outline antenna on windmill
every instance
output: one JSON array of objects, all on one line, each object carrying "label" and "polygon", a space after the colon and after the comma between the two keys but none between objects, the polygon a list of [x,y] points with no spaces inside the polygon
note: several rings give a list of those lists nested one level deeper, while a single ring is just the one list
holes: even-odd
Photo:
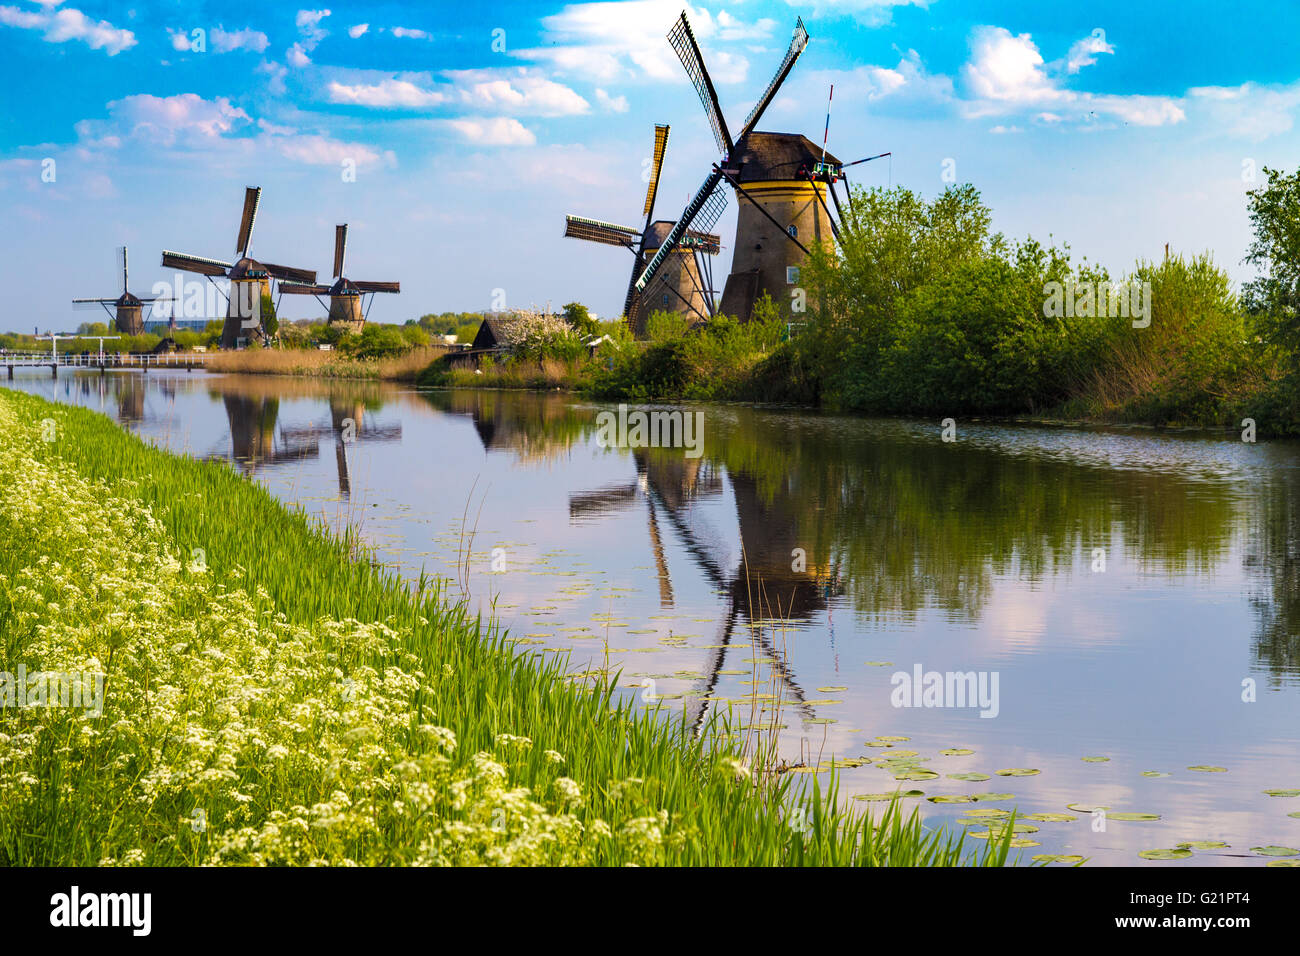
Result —
[{"label": "antenna on windmill", "polygon": [[828,99],[828,106],[827,110],[821,159],[821,163],[824,164],[825,160],[829,129],[829,123],[833,98],[833,84],[831,84]]}]

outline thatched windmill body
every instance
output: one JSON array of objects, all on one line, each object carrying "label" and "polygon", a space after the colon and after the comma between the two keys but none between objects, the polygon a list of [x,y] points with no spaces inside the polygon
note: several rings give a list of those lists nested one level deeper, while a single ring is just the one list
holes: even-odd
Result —
[{"label": "thatched windmill body", "polygon": [[758,299],[766,292],[789,316],[793,289],[799,285],[798,271],[813,244],[830,244],[837,229],[826,201],[828,194],[839,207],[831,186],[841,179],[842,163],[800,134],[756,131],[756,125],[780,89],[810,39],[801,19],[796,24],[791,43],[774,77],[749,114],[737,136],[732,137],[688,19],[683,12],[667,37],[696,89],[710,123],[721,157],[633,285],[639,291],[649,286],[691,229],[711,228],[725,206],[726,186],[733,188],[740,203],[732,269],[725,285],[719,312],[744,320],[749,318]]},{"label": "thatched windmill body", "polygon": [[705,321],[713,314],[716,304],[712,282],[711,256],[717,255],[721,247],[720,238],[706,231],[688,230],[683,233],[665,259],[654,280],[638,291],[635,284],[645,265],[661,248],[675,225],[672,221],[653,219],[658,186],[670,129],[668,125],[656,125],[653,157],[643,211],[645,223],[642,229],[571,215],[567,216],[564,236],[628,248],[635,256],[624,305],[624,316],[635,335],[644,336],[646,320],[653,311],[679,312],[697,321]]},{"label": "thatched windmill body", "polygon": [[144,315],[148,308],[156,301],[169,301],[169,297],[140,298],[129,292],[129,284],[127,247],[123,246],[117,250],[119,266],[122,278],[122,294],[115,299],[101,298],[84,298],[72,300],[74,307],[88,307],[101,306],[113,317],[115,329],[122,334],[131,335],[141,335],[144,330]]},{"label": "thatched windmill body", "polygon": [[163,250],[161,265],[206,276],[210,281],[217,276],[229,278],[228,306],[221,341],[222,349],[235,348],[252,333],[256,333],[261,323],[261,305],[263,297],[270,295],[270,280],[315,283],[316,271],[260,262],[251,258],[249,252],[254,224],[260,203],[261,187],[247,187],[236,247],[238,258],[234,263]]},{"label": "thatched windmill body", "polygon": [[[323,302],[322,297],[329,296],[327,323],[358,334],[364,325],[374,293],[400,293],[400,282],[352,280],[344,277],[348,224],[340,224],[335,227],[334,282],[329,285],[288,281],[281,282],[279,288],[282,293],[312,295]],[[364,297],[368,295],[372,296],[368,303]]]}]

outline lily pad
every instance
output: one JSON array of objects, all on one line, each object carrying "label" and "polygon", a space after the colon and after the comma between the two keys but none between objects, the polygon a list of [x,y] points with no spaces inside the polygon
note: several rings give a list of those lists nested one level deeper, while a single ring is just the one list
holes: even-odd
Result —
[{"label": "lily pad", "polygon": [[1110,758],[1107,756],[1086,756],[1081,758],[1082,762],[1096,763],[1109,762]]},{"label": "lily pad", "polygon": [[905,781],[922,781],[939,778],[939,774],[932,771],[922,770],[916,770],[894,775],[896,780]]},{"label": "lily pad", "polygon": [[967,803],[972,802],[971,797],[967,795],[941,795],[928,797],[928,801],[938,804],[944,804]]},{"label": "lily pad", "polygon": [[1222,773],[1227,772],[1227,769],[1222,767],[1207,765],[1188,766],[1188,770],[1197,772],[1214,773]]},{"label": "lily pad", "polygon": [[1082,863],[1085,858],[1079,855],[1065,854],[1038,854],[1031,858],[1033,862],[1046,863],[1064,863],[1073,864]]},{"label": "lily pad", "polygon": [[945,756],[965,756],[974,754],[973,750],[965,748],[947,748],[939,751],[940,755]]},{"label": "lily pad", "polygon": [[983,793],[972,794],[972,799],[976,801],[993,802],[1000,802],[1014,799],[1014,794],[1006,793],[987,792]]},{"label": "lily pad", "polygon": [[1002,809],[987,808],[978,808],[964,811],[964,815],[968,817],[979,818],[990,818],[1005,817],[1010,815],[1010,811]]},{"label": "lily pad", "polygon": [[1300,811],[1294,811],[1286,815],[1291,818],[1300,818]]},{"label": "lily pad", "polygon": [[1267,868],[1300,867],[1300,860],[1284,859],[1269,861],[1265,866]]},{"label": "lily pad", "polygon": [[1160,815],[1156,814],[1136,812],[1121,812],[1108,814],[1108,819],[1115,821],[1128,822],[1146,822],[1155,821],[1160,819]]},{"label": "lily pad", "polygon": [[881,667],[888,666],[892,666],[893,662],[883,661],[869,661],[865,662],[866,666]]},{"label": "lily pad", "polygon": [[1175,848],[1173,849],[1153,849],[1140,851],[1138,855],[1143,859],[1154,860],[1173,860],[1186,859],[1192,857],[1192,851],[1188,849]]},{"label": "lily pad", "polygon": [[1071,822],[1075,821],[1079,818],[1070,814],[1051,812],[1024,814],[1023,819],[1041,822]]},{"label": "lily pad", "polygon": [[1282,846],[1263,846],[1261,847],[1252,847],[1251,852],[1264,856],[1279,857],[1287,857],[1300,855],[1300,849]]},{"label": "lily pad", "polygon": [[833,693],[842,692],[848,690],[848,686],[826,686],[822,687],[818,687],[817,691],[821,693]]},{"label": "lily pad", "polygon": [[890,801],[896,797],[901,798],[914,798],[924,796],[924,791],[918,790],[900,790],[895,792],[861,794],[855,795],[854,799],[861,801],[882,802]]},{"label": "lily pad", "polygon": [[906,736],[889,736],[879,735],[874,739],[891,743],[896,742],[904,742],[910,740],[910,738]]},{"label": "lily pad", "polygon": [[1265,794],[1274,797],[1300,797],[1300,789],[1274,789],[1264,791]]},{"label": "lily pad", "polygon": [[982,782],[991,779],[989,775],[976,772],[950,773],[946,776],[951,779],[960,780],[970,782]]},{"label": "lily pad", "polygon": [[1009,776],[1020,777],[1037,775],[1041,772],[1037,769],[1023,768],[1007,768],[994,771],[998,776]]},{"label": "lily pad", "polygon": [[1141,771],[1141,776],[1151,778],[1158,778],[1171,776],[1169,773],[1150,770]]},{"label": "lily pad", "polygon": [[1108,806],[1094,805],[1089,805],[1076,803],[1067,805],[1067,809],[1082,813],[1093,813],[1097,811],[1108,811],[1112,808]]},{"label": "lily pad", "polygon": [[1229,844],[1221,841],[1213,840],[1200,840],[1198,841],[1190,841],[1177,844],[1177,848],[1195,850],[1205,850],[1212,849],[1229,848]]}]

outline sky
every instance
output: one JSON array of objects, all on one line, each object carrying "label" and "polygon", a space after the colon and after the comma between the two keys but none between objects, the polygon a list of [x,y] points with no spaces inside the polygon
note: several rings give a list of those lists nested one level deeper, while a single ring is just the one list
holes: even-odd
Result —
[{"label": "sky", "polygon": [[[585,303],[603,317],[619,313],[631,265],[627,251],[562,237],[567,212],[639,227],[655,123],[672,125],[656,213],[673,219],[719,158],[703,110],[665,35],[686,8],[730,126],[736,130],[780,63],[798,16],[812,40],[759,126],[822,139],[829,88],[835,84],[828,148],[844,162],[891,150],[892,157],[854,168],[857,186],[903,185],[932,198],[952,182],[974,184],[1006,236],[1068,243],[1075,259],[1103,264],[1115,277],[1164,252],[1210,253],[1238,284],[1251,277],[1246,191],[1261,184],[1264,166],[1292,170],[1300,163],[1300,5],[1102,2],[1074,5],[985,0],[779,0],[686,4],[680,0],[562,3],[260,5],[255,16],[231,4],[168,2],[125,4],[15,0],[0,4],[0,195],[11,224],[0,238],[5,288],[25,291],[0,328],[71,330],[89,317],[70,308],[70,298],[119,294],[113,250],[129,247],[132,291],[141,296],[175,276],[159,266],[161,249],[232,260],[244,186],[264,187],[251,253],[264,261],[331,272],[334,224],[349,222],[348,277],[402,282],[400,296],[376,296],[370,319],[399,323],[426,313]],[[281,318],[318,317],[315,300],[285,298]],[[732,245],[735,198],[717,230]],[[726,247],[714,269],[720,289],[731,258]]]}]

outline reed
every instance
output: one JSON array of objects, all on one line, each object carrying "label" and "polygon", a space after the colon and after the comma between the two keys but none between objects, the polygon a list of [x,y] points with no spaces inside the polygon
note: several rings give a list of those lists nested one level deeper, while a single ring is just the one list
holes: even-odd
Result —
[{"label": "reed", "polygon": [[399,356],[379,359],[353,359],[342,353],[303,349],[261,349],[224,352],[209,360],[207,366],[212,372],[414,382],[435,358],[445,355],[445,349],[430,347],[413,349]]}]

